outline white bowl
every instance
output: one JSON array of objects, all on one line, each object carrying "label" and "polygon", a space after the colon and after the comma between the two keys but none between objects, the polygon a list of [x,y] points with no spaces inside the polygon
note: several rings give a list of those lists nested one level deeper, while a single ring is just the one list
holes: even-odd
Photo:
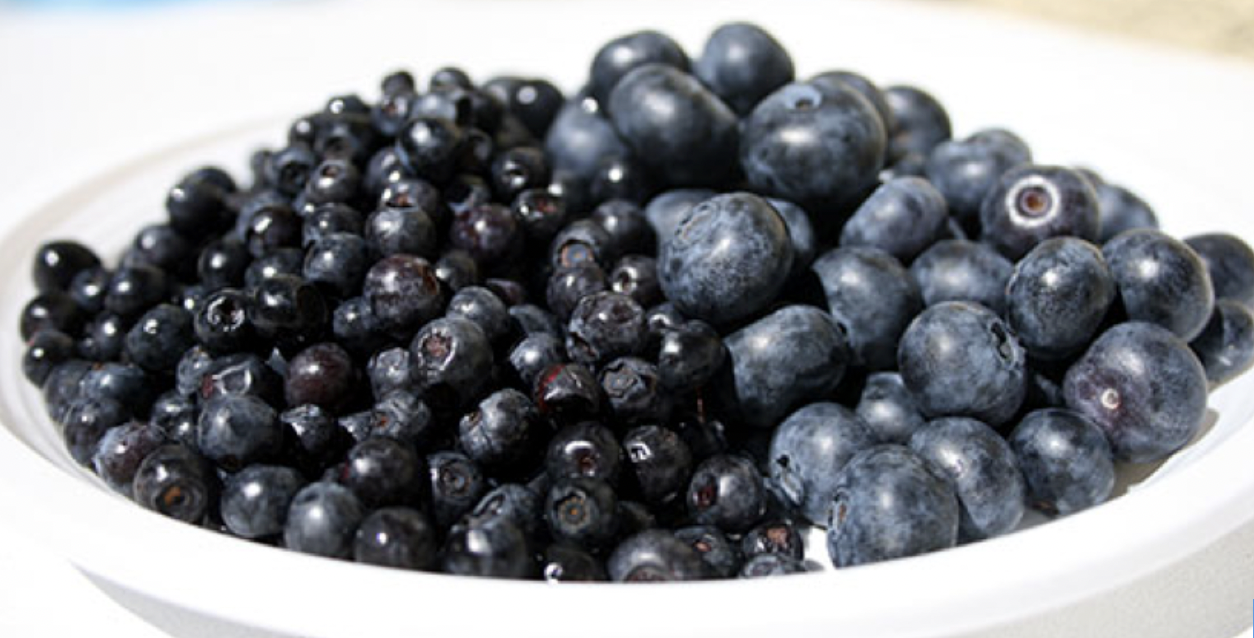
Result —
[{"label": "white bowl", "polygon": [[[5,516],[37,534],[102,583],[186,611],[262,631],[314,637],[492,634],[526,637],[590,634],[605,638],[648,635],[793,636],[957,636],[992,630],[1022,619],[1048,617],[1050,612],[1107,592],[1189,555],[1254,518],[1254,427],[1254,375],[1243,377],[1212,394],[1209,427],[1193,444],[1159,468],[1132,468],[1123,475],[1130,491],[1097,508],[987,542],[880,565],[760,581],[636,586],[555,586],[402,572],[321,559],[252,544],[162,518],[126,502],[69,459],[36,391],[23,380],[18,364],[24,348],[14,329],[22,306],[33,293],[28,270],[33,247],[48,238],[72,236],[115,255],[142,222],[159,220],[165,191],[185,170],[211,162],[241,173],[248,150],[281,140],[284,122],[269,120],[219,131],[131,162],[69,188],[42,208],[20,212],[24,219],[0,244],[0,326],[0,420],[0,490],[11,508]],[[1168,230],[1179,236],[1222,228],[1252,240],[1254,223],[1228,212],[1254,209],[1254,198],[1229,183],[1245,177],[1240,152],[1205,167],[1167,147],[1127,142],[1179,116],[1177,103],[1145,103],[1125,121],[1092,121],[1073,102],[1075,96],[1094,101],[1092,113],[1110,114],[1099,102],[1124,96],[1111,79],[1033,67],[1040,84],[1058,88],[1038,97],[1023,78],[977,82],[957,67],[947,74],[933,58],[926,77],[871,75],[882,82],[918,80],[945,100],[964,132],[982,125],[1008,124],[1024,135],[1044,162],[1092,161],[1098,170],[1117,165],[1111,177],[1151,196]],[[806,73],[842,63],[823,59],[815,37],[819,28],[794,17],[772,23]],[[1072,42],[1076,59],[1088,53],[1118,69],[1105,46]],[[1023,109],[996,120],[978,118],[1014,102],[1002,91],[1021,91]],[[962,33],[983,33],[975,27],[925,11],[932,24]],[[696,52],[697,17],[691,11],[681,16],[690,50]],[[575,51],[580,63],[558,74],[577,78],[592,49]],[[954,64],[972,62],[979,46],[949,54]],[[1227,97],[1249,101],[1254,85],[1235,86]],[[1196,620],[1180,609],[1177,635],[1185,635]],[[1177,60],[1173,78],[1199,66]],[[603,25],[594,29],[608,37],[627,29]],[[1034,42],[1030,31],[1020,41],[1000,34],[996,42]],[[1059,148],[1085,154],[1059,156]],[[1055,113],[1042,100],[1058,101]],[[1252,141],[1248,131],[1234,139]],[[821,543],[810,554],[825,554]]]}]

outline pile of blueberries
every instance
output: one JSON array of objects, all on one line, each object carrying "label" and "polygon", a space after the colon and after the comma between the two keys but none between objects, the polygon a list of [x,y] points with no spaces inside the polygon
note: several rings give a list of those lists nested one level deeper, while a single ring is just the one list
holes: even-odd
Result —
[{"label": "pile of blueberries", "polygon": [[377,102],[346,94],[292,123],[284,146],[254,153],[247,187],[217,167],[194,169],[168,192],[165,221],[142,228],[113,268],[77,241],[55,241],[38,248],[33,273],[38,292],[21,316],[25,375],[40,388],[72,458],[146,509],[243,538],[322,556],[401,568],[552,581],[645,581],[768,576],[813,570],[802,540],[811,525],[825,528],[830,559],[838,568],[924,553],[1013,532],[1029,508],[1057,517],[1098,505],[1112,494],[1115,464],[1158,462],[1190,442],[1204,422],[1208,391],[1245,370],[1254,358],[1254,252],[1238,237],[1217,233],[1180,241],[1160,232],[1149,205],[1091,171],[1035,164],[1024,140],[1000,128],[953,140],[947,111],[918,87],[880,88],[854,72],[834,71],[797,81],[789,54],[762,28],[737,22],[716,29],[695,59],[664,34],[647,30],[612,40],[596,53],[585,88],[569,97],[544,79],[499,76],[479,86],[457,68],[440,69],[422,90],[408,72],[387,75]]}]

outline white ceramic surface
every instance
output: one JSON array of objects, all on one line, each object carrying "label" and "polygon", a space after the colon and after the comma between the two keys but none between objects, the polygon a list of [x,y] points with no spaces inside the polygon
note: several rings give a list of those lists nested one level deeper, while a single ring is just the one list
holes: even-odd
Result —
[{"label": "white ceramic surface", "polygon": [[[1113,591],[1201,550],[1254,518],[1254,474],[1247,469],[1254,447],[1254,376],[1222,389],[1210,399],[1217,420],[1203,438],[1130,493],[1093,511],[986,543],[884,565],[764,582],[621,588],[569,587],[557,591],[539,584],[480,581],[395,572],[315,559],[237,541],[159,518],[115,497],[68,460],[34,393],[13,364],[0,368],[0,491],[12,522],[42,539],[83,569],[150,599],[245,625],[308,636],[475,635],[554,636],[591,628],[600,636],[677,635],[757,636],[784,631],[800,635],[956,636],[993,630],[1002,623],[1051,617],[1051,612]],[[474,43],[530,32],[540,44],[520,50],[468,46],[458,29],[428,29],[409,42],[362,36],[339,56],[309,52],[311,63],[249,88],[247,106],[219,95],[230,87],[230,73],[202,69],[214,86],[164,87],[185,92],[183,120],[134,113],[146,103],[119,93],[112,120],[65,121],[56,141],[63,145],[78,139],[67,133],[111,124],[120,131],[95,136],[117,149],[128,132],[158,149],[154,135],[204,133],[181,145],[124,162],[96,155],[89,171],[73,158],[53,189],[17,201],[42,203],[5,212],[22,218],[0,246],[0,314],[11,328],[30,289],[26,270],[32,248],[42,238],[70,235],[116,251],[140,222],[159,219],[164,191],[181,172],[211,161],[239,169],[252,146],[282,139],[282,122],[238,126],[244,118],[275,112],[295,114],[294,95],[312,110],[330,92],[355,89],[371,96],[377,76],[400,65],[424,72],[449,60],[460,60],[476,74],[541,68],[568,88],[575,86],[598,42],[637,26],[662,25],[695,52],[711,27],[729,17],[752,17],[769,26],[792,50],[802,75],[840,66],[861,70],[883,84],[909,80],[927,86],[950,107],[960,134],[985,125],[1009,125],[1029,140],[1041,161],[1087,163],[1147,196],[1173,234],[1226,229],[1254,239],[1254,224],[1239,213],[1254,208],[1245,180],[1254,130],[1243,118],[1254,99],[1254,72],[1205,59],[1128,47],[926,5],[845,3],[616,4],[486,3],[388,6],[404,18],[456,25],[477,15],[494,17]],[[316,5],[298,15],[278,6],[257,9],[251,29],[296,23],[307,33],[349,32],[367,26],[397,38],[405,34],[403,18],[379,25],[342,4]],[[227,33],[228,21],[208,11],[168,24],[163,38],[200,31]],[[1160,635],[1222,635],[1188,630],[1208,622],[1182,606]],[[223,63],[238,73],[265,48],[241,41]],[[0,361],[18,362],[22,347],[12,330],[0,334]],[[1249,619],[1249,592],[1242,591],[1225,615]],[[555,35],[549,19],[559,16],[584,28]],[[1165,605],[1186,594],[1167,586],[1149,605]],[[12,78],[23,71],[0,66]]]}]

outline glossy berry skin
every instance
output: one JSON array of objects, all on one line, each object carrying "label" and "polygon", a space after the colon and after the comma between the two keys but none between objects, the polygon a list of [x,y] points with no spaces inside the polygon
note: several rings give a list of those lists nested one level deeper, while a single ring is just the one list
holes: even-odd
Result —
[{"label": "glossy berry skin", "polygon": [[797,404],[823,396],[834,389],[843,376],[849,357],[847,341],[830,315],[812,307],[795,305],[785,307],[727,336],[725,340],[728,356],[719,383],[728,417],[756,427],[771,427]]},{"label": "glossy berry skin", "polygon": [[607,269],[616,258],[614,237],[601,225],[589,219],[582,219],[572,222],[559,230],[550,243],[549,248],[550,263],[555,269],[571,268],[594,263]]},{"label": "glossy berry skin", "polygon": [[478,265],[466,250],[452,249],[443,253],[435,263],[436,276],[448,289],[456,291],[479,282],[480,278]]},{"label": "glossy berry skin", "polygon": [[[82,328],[83,333],[77,344],[78,355],[83,358],[100,362],[112,361],[120,358],[125,350],[125,338],[132,324],[130,320],[109,312],[103,312]],[[49,328],[41,328],[38,332],[46,330],[58,330],[54,327]]]},{"label": "glossy berry skin", "polygon": [[446,315],[459,317],[475,322],[492,342],[497,343],[509,336],[512,327],[512,323],[507,306],[499,297],[487,288],[476,286],[467,286],[458,291],[451,299],[446,309]]},{"label": "glossy berry skin", "polygon": [[449,451],[441,451],[427,456],[429,494],[431,495],[430,510],[433,522],[443,530],[458,520],[478,503],[488,489],[487,481],[479,467],[463,454]]},{"label": "glossy berry skin", "polygon": [[1071,410],[1052,408],[1031,412],[1016,426],[1007,439],[1016,457],[1025,482],[1027,502],[1031,507],[1051,515],[1065,515],[1084,510],[1107,500],[1115,484],[1115,472],[1111,449],[1103,432],[1089,420]]},{"label": "glossy berry skin", "polygon": [[100,259],[92,250],[81,243],[67,240],[43,243],[35,252],[32,275],[36,288],[39,292],[47,292],[51,290],[65,291],[69,289],[71,283],[80,272],[101,265]]},{"label": "glossy berry skin", "polygon": [[574,267],[560,268],[554,271],[547,281],[546,290],[546,301],[549,309],[560,319],[564,321],[569,319],[571,314],[582,299],[609,289],[606,273],[596,263],[586,263]]},{"label": "glossy berry skin", "polygon": [[910,449],[948,480],[958,499],[960,509],[959,540],[964,542],[1000,536],[1015,529],[1023,517],[1025,493],[1023,478],[1012,450],[1003,437],[984,423],[964,417],[946,417],[929,422],[924,428],[914,433],[909,442]]},{"label": "glossy berry skin", "polygon": [[1205,328],[1189,345],[1204,367],[1208,381],[1213,384],[1222,384],[1235,378],[1254,362],[1254,316],[1248,307],[1232,299],[1218,299],[1215,304],[1211,318]]},{"label": "glossy berry skin", "polygon": [[438,557],[439,547],[437,540],[437,532],[426,515],[415,509],[407,507],[391,507],[376,510],[367,515],[360,524],[355,535],[353,547],[353,558],[356,562],[394,568],[417,570],[428,569],[434,565]]},{"label": "glossy berry skin", "polygon": [[490,381],[493,364],[493,352],[488,338],[476,323],[457,317],[446,317],[426,323],[411,342],[411,376],[418,390],[425,393],[427,401],[438,411],[458,405],[466,405],[478,399]]},{"label": "glossy berry skin", "polygon": [[663,387],[673,392],[688,392],[703,386],[713,378],[726,359],[726,351],[718,332],[708,324],[699,320],[691,320],[673,329],[663,330],[657,356],[659,380]]},{"label": "glossy berry skin", "polygon": [[827,531],[827,544],[831,559],[838,568],[871,563],[920,554],[950,547],[957,543],[960,513],[957,497],[946,481],[929,468],[925,461],[903,446],[882,445],[867,449],[854,456],[840,473]]},{"label": "glossy berry skin", "polygon": [[1063,167],[1032,165],[1024,165],[1006,171],[986,196],[980,210],[980,220],[983,236],[995,247],[1010,259],[1017,260],[1042,241],[1051,237],[1072,236],[1089,241],[1097,241],[1100,229],[1098,199],[1089,181],[1077,172]]},{"label": "glossy berry skin", "polygon": [[456,212],[450,231],[451,246],[467,251],[480,265],[485,267],[507,263],[518,256],[523,246],[524,232],[517,218],[509,208],[496,203],[483,203]]},{"label": "glossy berry skin", "polygon": [[729,578],[738,573],[743,563],[743,557],[739,546],[728,539],[726,535],[716,527],[708,525],[694,525],[674,530],[674,536],[697,552],[704,563],[708,574],[714,577]]},{"label": "glossy berry skin", "polygon": [[419,177],[438,183],[446,180],[451,174],[456,156],[462,144],[463,133],[457,125],[445,119],[433,117],[419,117],[410,120],[402,126],[397,135],[396,148],[398,157],[403,165],[411,172]]},{"label": "glossy berry skin", "polygon": [[216,353],[222,354],[251,349],[257,342],[257,333],[248,314],[253,299],[242,291],[229,288],[223,288],[209,294],[195,315],[193,321],[193,329],[197,342]]},{"label": "glossy berry skin", "polygon": [[524,389],[532,388],[538,375],[551,365],[563,363],[565,359],[564,346],[556,337],[547,333],[534,333],[526,336],[511,349],[508,359],[511,369]]},{"label": "glossy berry skin", "polygon": [[444,544],[441,563],[444,572],[454,575],[521,579],[533,576],[536,567],[528,550],[526,538],[514,523],[506,519],[498,518],[480,522],[462,522],[453,526]]},{"label": "glossy berry skin", "polygon": [[146,312],[135,324],[127,334],[125,342],[125,351],[131,361],[152,372],[173,372],[183,353],[194,344],[192,318],[187,311],[182,308],[168,304],[161,304]]},{"label": "glossy berry skin", "polygon": [[842,228],[839,242],[841,246],[867,246],[881,249],[903,263],[908,263],[943,236],[949,212],[944,196],[926,180],[918,177],[899,177],[881,184],[859,207]]},{"label": "glossy berry skin", "polygon": [[66,413],[70,405],[81,396],[80,383],[83,378],[92,368],[92,363],[79,359],[69,359],[53,368],[40,388],[44,401],[47,415],[56,423],[64,423]]},{"label": "glossy berry skin", "polygon": [[544,508],[548,529],[555,539],[567,541],[588,549],[604,548],[615,540],[619,530],[618,499],[613,489],[604,481],[583,477],[556,478],[547,495]]},{"label": "glossy berry skin", "polygon": [[854,454],[875,444],[876,440],[864,422],[852,411],[835,403],[820,402],[807,405],[788,416],[773,433],[770,443],[767,471],[773,487],[791,509],[816,524],[825,524],[836,488],[836,476]]},{"label": "glossy berry skin", "polygon": [[78,272],[71,281],[67,288],[67,292],[80,309],[90,314],[97,314],[103,310],[104,304],[104,298],[107,292],[109,283],[112,278],[112,272],[101,266],[87,268]]},{"label": "glossy berry skin", "polygon": [[880,372],[869,375],[866,380],[856,408],[856,413],[879,443],[900,443],[905,444],[913,433],[924,426],[925,420],[912,393],[908,390],[898,372]]},{"label": "glossy berry skin", "polygon": [[1141,198],[1124,187],[1103,182],[1094,185],[1100,212],[1100,226],[1099,241],[1105,243],[1123,231],[1138,228],[1159,228],[1159,223],[1153,209]]},{"label": "glossy berry skin", "polygon": [[580,582],[602,582],[610,580],[603,562],[584,550],[574,545],[566,543],[553,543],[546,548],[541,563],[542,578],[548,583]]},{"label": "glossy berry skin", "polygon": [[463,416],[458,425],[458,444],[467,456],[489,471],[501,472],[522,467],[534,461],[537,456],[541,440],[548,430],[539,413],[526,395],[516,390],[507,388],[495,392],[480,402],[477,409]]},{"label": "glossy berry skin", "polygon": [[672,503],[681,496],[687,488],[694,464],[693,454],[686,442],[674,431],[655,425],[644,425],[628,431],[623,437],[622,442],[628,469],[646,502],[654,504]]},{"label": "glossy berry skin", "polygon": [[41,386],[56,366],[72,358],[75,353],[75,344],[73,339],[67,335],[54,329],[47,329],[36,332],[27,342],[26,349],[23,355],[22,366],[23,373],[27,380],[36,386]]},{"label": "glossy berry skin", "polygon": [[762,478],[752,462],[742,456],[718,455],[705,460],[695,470],[689,484],[685,498],[689,513],[696,523],[713,525],[729,532],[744,532],[754,526],[765,512],[766,493]]},{"label": "glossy berry skin", "polygon": [[748,114],[761,99],[776,89],[794,79],[793,63],[787,51],[768,33],[759,27],[746,23],[728,23],[717,28],[707,40],[700,56],[693,63],[693,73],[740,116]]},{"label": "glossy berry skin", "polygon": [[897,342],[908,324],[922,308],[922,299],[917,285],[908,272],[895,258],[880,249],[868,247],[842,247],[823,253],[810,268],[821,283],[831,314],[842,328],[850,344],[856,362],[874,371],[895,367]]},{"label": "glossy berry skin", "polygon": [[548,442],[545,464],[545,469],[550,478],[583,477],[601,480],[610,485],[616,485],[624,462],[624,452],[613,432],[599,422],[585,421],[560,428]]},{"label": "glossy berry skin", "polygon": [[626,200],[608,200],[597,206],[592,212],[589,219],[607,233],[611,253],[619,255],[635,253],[652,255],[655,251],[656,236],[641,206],[634,202]]},{"label": "glossy berry skin", "polygon": [[332,298],[347,298],[360,289],[369,264],[366,241],[361,236],[344,233],[336,233],[320,238],[306,253],[302,272],[306,280],[320,287]]},{"label": "glossy berry skin", "polygon": [[101,437],[91,458],[91,465],[96,474],[111,488],[127,496],[131,496],[133,480],[139,466],[146,456],[169,440],[164,430],[156,425],[140,421],[133,421],[108,429]]},{"label": "glossy berry skin", "polygon": [[716,196],[693,207],[670,238],[662,238],[658,261],[658,273],[661,286],[667,297],[685,315],[718,324],[726,324],[750,316],[766,307],[781,290],[791,270],[794,256],[792,244],[784,221],[771,205],[756,195],[741,192]]},{"label": "glossy berry skin", "polygon": [[642,161],[666,183],[678,185],[715,185],[721,183],[735,169],[735,154],[738,144],[738,121],[735,113],[695,77],[671,65],[654,63],[638,66],[623,76],[611,91],[605,104],[611,121],[621,137]]},{"label": "glossy berry skin", "polygon": [[1214,289],[1205,264],[1189,245],[1156,230],[1141,229],[1124,232],[1103,246],[1102,251],[1117,285],[1120,298],[1129,320],[1147,322],[1163,326],[1186,341],[1193,339],[1201,332],[1210,316],[1214,300]]},{"label": "glossy berry skin", "polygon": [[536,377],[532,394],[536,405],[541,412],[561,422],[575,422],[598,414],[604,401],[603,392],[596,378],[586,365],[575,363],[560,363],[549,366]]},{"label": "glossy berry skin", "polygon": [[794,257],[790,277],[798,277],[807,270],[817,254],[819,241],[816,230],[810,220],[809,214],[800,206],[789,201],[777,198],[766,198],[767,202],[772,206],[785,222],[793,248]]},{"label": "glossy berry skin", "polygon": [[607,276],[612,291],[631,297],[636,303],[643,307],[649,307],[664,300],[657,273],[656,260],[652,257],[641,255],[629,254],[620,259]]},{"label": "glossy berry skin", "polygon": [[261,283],[252,292],[252,302],[248,307],[248,316],[259,335],[265,338],[275,339],[284,350],[292,350],[318,340],[328,323],[330,313],[324,297],[312,284],[292,275],[278,275]]},{"label": "glossy berry skin", "polygon": [[109,399],[117,401],[131,414],[143,414],[149,407],[155,396],[155,389],[152,377],[143,370],[134,364],[106,363],[92,367],[82,378],[79,384],[79,391],[84,399]]},{"label": "glossy berry skin", "polygon": [[563,171],[568,172],[578,180],[589,181],[598,170],[599,165],[607,158],[622,157],[631,152],[601,111],[597,99],[578,95],[571,98],[559,111],[545,136],[545,149],[550,157],[550,163],[556,174]]},{"label": "glossy berry skin", "polygon": [[274,409],[258,398],[244,395],[226,395],[213,398],[205,403],[199,416],[197,430],[197,447],[205,457],[228,471],[236,471],[250,464],[263,460],[276,452],[281,444],[282,434]]},{"label": "glossy berry skin", "polygon": [[681,188],[663,191],[650,199],[644,209],[645,216],[659,242],[659,246],[668,239],[694,206],[716,195],[714,190],[695,188]]},{"label": "glossy berry skin", "polygon": [[1017,263],[1006,288],[1007,320],[1030,355],[1041,359],[1058,360],[1082,350],[1094,336],[1116,296],[1116,286],[1099,248],[1081,239],[1069,237],[1058,237],[1041,242]]},{"label": "glossy berry skin", "polygon": [[563,95],[559,89],[545,79],[532,78],[497,77],[485,83],[483,89],[505,104],[507,110],[518,118],[533,136],[542,139],[558,110],[563,103]]},{"label": "glossy berry skin", "polygon": [[1246,242],[1240,238],[1226,233],[1214,233],[1190,237],[1184,240],[1187,245],[1195,251],[1205,265],[1211,279],[1217,299],[1233,299],[1249,307],[1254,307],[1254,252]]},{"label": "glossy berry skin", "polygon": [[376,399],[384,396],[394,390],[408,390],[411,386],[411,373],[412,355],[407,348],[397,347],[391,347],[377,352],[371,357],[366,366],[366,374],[371,385],[373,395]]},{"label": "glossy berry skin", "polygon": [[1026,146],[1000,137],[994,138],[978,137],[978,133],[966,139],[945,141],[937,145],[928,156],[926,167],[926,177],[946,199],[951,215],[965,222],[979,218],[982,205],[988,193],[996,187],[1002,175],[1013,168],[1031,161],[1031,155]]},{"label": "glossy berry skin", "polygon": [[699,553],[688,544],[669,532],[655,529],[643,531],[625,539],[613,550],[607,562],[607,571],[614,582],[690,581],[704,578],[706,573],[705,563]]},{"label": "glossy berry skin", "polygon": [[168,277],[164,272],[152,266],[144,265],[122,266],[114,274],[104,300],[104,308],[110,312],[126,317],[135,317],[165,299],[168,288]]},{"label": "glossy berry skin", "polygon": [[516,483],[503,483],[485,494],[472,509],[464,520],[480,522],[498,518],[503,518],[511,521],[521,530],[529,541],[539,538],[539,533],[543,525],[542,498],[533,491],[530,487]]},{"label": "glossy berry skin", "polygon": [[602,367],[599,380],[608,404],[609,411],[619,424],[632,424],[644,422],[666,422],[670,409],[669,397],[661,387],[658,366],[637,357],[622,357],[611,361]]},{"label": "glossy berry skin", "polygon": [[883,123],[872,105],[849,86],[793,82],[783,86],[759,102],[744,122],[740,146],[740,163],[746,177],[755,190],[786,199],[816,210],[829,206],[846,204],[862,196],[874,186],[886,153],[886,134]]},{"label": "glossy berry skin", "polygon": [[363,235],[372,254],[378,256],[389,256],[399,254],[408,254],[428,258],[434,256],[438,244],[437,229],[429,213],[417,207],[405,208],[384,207],[372,213],[366,218]]},{"label": "glossy berry skin", "polygon": [[206,460],[191,449],[179,444],[171,443],[162,446],[149,453],[140,464],[135,474],[132,485],[133,500],[142,507],[169,517],[189,523],[200,523],[208,513],[215,510],[219,488],[216,476]]},{"label": "glossy berry skin", "polygon": [[438,423],[427,404],[416,395],[404,389],[397,389],[382,395],[369,411],[369,432],[366,436],[380,436],[389,437],[407,444],[420,447],[429,445],[435,436]]},{"label": "glossy berry skin", "polygon": [[890,86],[883,91],[885,102],[892,115],[894,126],[889,139],[889,157],[903,158],[912,152],[927,157],[935,146],[951,138],[952,134],[950,119],[944,107],[930,94],[914,86]]},{"label": "glossy berry skin", "polygon": [[591,96],[604,105],[610,98],[611,92],[623,77],[635,68],[651,63],[668,65],[685,72],[690,68],[689,60],[683,49],[671,38],[659,32],[647,30],[628,34],[607,42],[595,55],[589,73]]},{"label": "glossy berry skin", "polygon": [[644,311],[634,300],[622,294],[610,292],[599,292],[585,297],[579,301],[572,313],[567,328],[566,350],[575,361],[588,364],[593,364],[637,352],[643,345],[645,334]]},{"label": "glossy berry skin", "polygon": [[334,234],[345,233],[359,236],[363,235],[363,215],[347,204],[335,203],[314,206],[310,212],[302,214],[302,239],[301,246],[306,249],[324,237]]},{"label": "glossy berry skin", "polygon": [[198,280],[210,291],[226,287],[238,288],[243,286],[246,272],[252,260],[251,255],[242,243],[233,239],[224,239],[209,243],[201,252],[197,264]]},{"label": "glossy berry skin", "polygon": [[417,329],[438,314],[443,307],[444,299],[440,284],[431,265],[423,258],[411,255],[399,254],[381,259],[368,270],[363,289],[363,293],[376,317],[387,330],[403,333]]},{"label": "glossy berry skin", "polygon": [[288,406],[314,404],[333,410],[341,406],[349,399],[357,381],[357,373],[351,356],[339,344],[329,342],[314,345],[301,351],[289,361],[284,391]]},{"label": "glossy berry skin", "polygon": [[1026,353],[1017,338],[1004,321],[982,306],[966,302],[945,302],[928,308],[911,322],[901,339],[898,352],[899,369],[905,385],[915,398],[924,414],[930,416],[968,416],[995,426],[1008,421],[1020,407],[1026,392]]},{"label": "glossy berry skin", "polygon": [[255,288],[263,282],[277,275],[289,275],[302,276],[305,254],[303,250],[295,248],[280,248],[269,253],[264,256],[249,263],[244,274],[244,286],[246,290]]},{"label": "glossy berry skin", "polygon": [[823,85],[843,85],[856,91],[864,97],[874,108],[884,126],[884,130],[890,137],[896,128],[896,123],[894,115],[885,98],[883,91],[866,77],[855,72],[844,70],[822,72],[809,79],[811,83]]},{"label": "glossy berry skin", "polygon": [[323,481],[308,484],[297,492],[291,503],[283,533],[283,543],[286,548],[301,552],[332,558],[347,559],[351,557],[356,530],[367,511],[350,489],[337,484]]},{"label": "glossy berry skin", "polygon": [[1207,383],[1204,369],[1187,344],[1161,326],[1139,322],[1131,322],[1114,326],[1101,334],[1067,372],[1063,389],[1067,406],[1094,422],[1107,436],[1116,460],[1139,463],[1162,459],[1184,446],[1200,428],[1206,409]]},{"label": "glossy berry skin", "polygon": [[200,170],[194,171],[183,178],[169,191],[165,204],[169,222],[176,230],[190,236],[219,231],[230,225],[230,217],[225,203],[226,197],[236,191],[236,185],[229,175],[220,169],[213,168],[208,170]]},{"label": "glossy berry skin", "polygon": [[307,483],[297,470],[288,467],[273,465],[252,465],[225,479],[221,496],[221,514],[223,522],[231,533],[244,538],[253,539],[274,537],[283,532],[289,508],[296,495]]},{"label": "glossy berry skin", "polygon": [[370,436],[360,441],[349,450],[342,465],[338,469],[337,481],[351,490],[364,505],[371,508],[395,505],[408,505],[416,503],[421,496],[427,480],[424,462],[411,446],[396,439],[384,436]]},{"label": "glossy berry skin", "polygon": [[73,335],[78,333],[84,322],[83,313],[68,294],[60,291],[52,291],[40,294],[29,301],[23,309],[20,319],[20,333],[23,340],[29,340],[39,331],[50,329]]},{"label": "glossy berry skin", "polygon": [[1013,272],[1014,264],[986,244],[973,242],[962,239],[949,239],[937,242],[917,257],[910,267],[911,274],[919,285],[925,305],[929,306],[948,301],[968,301],[980,304],[1001,315],[1005,308],[1005,291],[1006,285]]},{"label": "glossy berry skin", "polygon": [[387,347],[391,342],[380,323],[375,316],[369,302],[362,296],[347,298],[338,304],[332,312],[331,323],[331,333],[336,341],[358,360],[367,359],[373,354]]},{"label": "glossy berry skin", "polygon": [[199,379],[194,392],[204,403],[220,396],[252,396],[268,403],[274,403],[280,400],[282,389],[282,380],[276,371],[255,355],[239,353],[213,359],[199,374]]},{"label": "glossy berry skin", "polygon": [[302,405],[285,411],[279,414],[278,418],[286,439],[294,440],[294,447],[299,448],[298,459],[305,455],[319,465],[325,465],[335,457],[344,453],[348,446],[347,434],[339,428],[333,414],[316,405]]},{"label": "glossy berry skin", "polygon": [[747,561],[764,554],[776,555],[799,562],[804,559],[805,544],[797,526],[787,520],[776,520],[763,523],[746,532],[741,541],[741,552]]}]

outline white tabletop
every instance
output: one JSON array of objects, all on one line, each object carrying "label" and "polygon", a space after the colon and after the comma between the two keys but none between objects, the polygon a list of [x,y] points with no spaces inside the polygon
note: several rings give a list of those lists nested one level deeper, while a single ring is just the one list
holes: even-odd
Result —
[{"label": "white tabletop", "polygon": [[[560,25],[563,2],[535,2],[536,9],[552,16],[549,27],[519,34],[512,44],[489,43],[471,36],[438,50],[424,31],[448,27],[438,21],[449,3],[291,2],[143,3],[113,10],[31,11],[0,4],[0,231],[65,187],[143,153],[231,124],[319,108],[331,94],[355,91],[374,97],[379,76],[398,67],[424,71],[455,61],[477,74],[512,71],[510,46],[563,47],[580,62],[548,75],[571,87],[605,33],[625,32],[630,26],[650,24],[667,29],[667,13],[649,10],[625,16],[622,5],[604,4],[615,25],[579,30]],[[108,597],[19,522],[0,514],[0,636],[86,636],[139,638],[197,634],[173,620],[160,630]],[[1252,523],[1177,565],[1095,601],[1079,605],[1055,620],[1059,636],[1077,626],[1106,627],[1105,636],[1154,636],[1154,618],[1182,608],[1214,610],[1215,622],[1196,638],[1229,638],[1249,622],[1254,589],[1254,527]],[[786,1],[716,4],[652,3],[647,8],[669,7],[684,28],[679,39],[692,46],[709,27],[696,27],[699,11],[723,7],[728,17],[770,15],[765,9],[815,7]],[[1219,82],[1228,77],[1254,78],[1254,69],[1216,59],[1201,66]],[[853,1],[824,4],[824,11],[839,8],[848,19],[875,17],[887,9]],[[479,1],[455,13],[489,19],[501,4]],[[1177,591],[1181,583],[1196,583],[1193,596],[1162,606],[1163,590]],[[1198,58],[1178,53],[1152,53],[1167,61]],[[1009,630],[999,635],[1047,635],[1039,624],[1032,632]],[[1059,43],[1081,37],[1091,44],[1091,37],[1058,32]],[[1163,130],[1165,144],[1179,131]],[[918,10],[931,13],[945,9],[930,5]],[[812,59],[806,69],[831,62]],[[786,27],[796,16],[774,20]],[[1131,45],[1110,42],[1111,51]],[[703,25],[724,21],[711,15]],[[1231,112],[1249,116],[1248,106]],[[909,5],[890,4],[897,13]],[[972,127],[964,117],[958,127]]]}]

